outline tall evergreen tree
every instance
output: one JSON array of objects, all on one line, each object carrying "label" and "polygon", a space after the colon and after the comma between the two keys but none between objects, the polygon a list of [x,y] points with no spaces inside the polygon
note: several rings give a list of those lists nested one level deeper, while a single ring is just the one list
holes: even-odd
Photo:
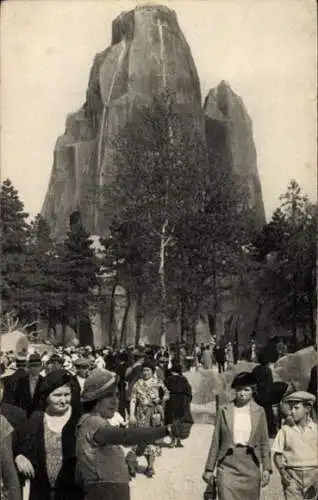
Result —
[{"label": "tall evergreen tree", "polygon": [[24,290],[27,285],[26,260],[26,247],[29,228],[27,221],[28,214],[24,212],[24,206],[17,191],[12,184],[10,180],[6,179],[2,184],[0,194],[1,226],[1,290],[2,312],[8,312],[15,309],[20,319],[24,319],[28,314],[28,305],[25,301]]},{"label": "tall evergreen tree", "polygon": [[79,220],[71,223],[70,230],[64,243],[60,249],[59,261],[57,263],[59,268],[60,278],[64,284],[62,314],[62,318],[64,326],[71,323],[79,337],[80,343],[85,345],[93,343],[93,335],[91,325],[89,319],[89,308],[95,303],[96,299],[94,291],[99,284],[99,272],[100,266],[92,246],[92,241]]},{"label": "tall evergreen tree", "polygon": [[267,298],[272,304],[272,319],[282,326],[289,329],[292,335],[295,344],[298,330],[309,333],[314,339],[315,331],[314,312],[317,304],[316,291],[316,240],[317,206],[312,204],[302,192],[300,187],[296,181],[292,180],[289,184],[286,193],[280,197],[281,205],[274,213],[272,219],[255,242],[259,258],[263,259],[267,258],[268,264],[266,272],[261,276],[260,285]]},{"label": "tall evergreen tree", "polygon": [[[42,216],[39,214],[30,222],[29,231],[26,248],[26,266],[28,286],[25,287],[24,293],[25,301],[29,303],[29,313],[30,319],[39,324],[41,318],[48,319],[48,314],[51,306],[50,287],[51,289],[50,276],[48,272],[49,262],[53,255],[54,244],[50,236],[50,227]],[[33,330],[37,329],[34,323]]]}]

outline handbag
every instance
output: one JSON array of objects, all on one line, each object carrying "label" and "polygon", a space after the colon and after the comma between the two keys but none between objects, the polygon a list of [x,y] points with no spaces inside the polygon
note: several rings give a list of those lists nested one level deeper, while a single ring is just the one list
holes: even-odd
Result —
[{"label": "handbag", "polygon": [[212,483],[207,486],[203,496],[203,500],[217,500],[217,490],[215,477],[213,477],[213,479]]},{"label": "handbag", "polygon": [[160,427],[162,424],[162,409],[157,406],[156,406],[151,416],[151,423],[152,427]]},{"label": "handbag", "polygon": [[184,440],[189,438],[191,431],[192,426],[193,424],[189,422],[182,422],[181,420],[180,425],[179,433],[180,439]]},{"label": "handbag", "polygon": [[174,437],[183,440],[188,439],[190,435],[193,423],[194,422],[189,422],[182,420],[175,420],[172,424],[171,429],[173,438]]}]

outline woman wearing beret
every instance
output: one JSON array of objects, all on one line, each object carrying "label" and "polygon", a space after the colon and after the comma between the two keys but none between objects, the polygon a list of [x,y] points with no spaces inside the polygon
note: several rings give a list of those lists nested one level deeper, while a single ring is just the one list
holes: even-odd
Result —
[{"label": "woman wearing beret", "polygon": [[77,406],[72,406],[72,392],[71,375],[64,370],[57,370],[48,374],[44,379],[41,385],[40,392],[39,411],[35,411],[31,416],[28,425],[28,430],[23,449],[23,455],[32,463],[34,474],[31,480],[30,500],[79,500],[83,497],[81,490],[75,483],[76,453],[76,426],[80,417]]},{"label": "woman wearing beret", "polygon": [[127,429],[112,426],[109,421],[114,415],[118,405],[118,382],[116,374],[104,369],[98,368],[92,371],[85,382],[82,398],[85,413],[78,424],[76,449],[78,481],[82,484],[85,491],[85,500],[130,500],[130,494],[129,484],[130,476],[128,466],[121,446],[131,446],[143,443],[148,444],[169,434],[168,427],[148,428],[133,428]]},{"label": "woman wearing beret", "polygon": [[221,407],[218,411],[213,438],[211,444],[203,478],[208,484],[212,483],[216,471],[216,482],[219,500],[259,500],[261,492],[261,486],[266,486],[270,480],[271,465],[270,449],[265,411],[253,401],[254,383],[253,375],[245,371],[236,376],[231,386],[235,391],[235,400]]},{"label": "woman wearing beret", "polygon": [[[156,364],[151,360],[145,360],[142,367],[142,376],[135,384],[132,390],[130,402],[130,418],[131,422],[139,427],[154,427],[159,425],[163,425],[164,417],[164,405],[169,398],[169,392],[163,382],[155,376]],[[139,446],[136,450],[137,455],[146,457],[148,466],[145,472],[146,476],[150,478],[154,476],[154,468],[155,458],[161,455],[161,447],[157,444],[150,444],[145,447]]]}]

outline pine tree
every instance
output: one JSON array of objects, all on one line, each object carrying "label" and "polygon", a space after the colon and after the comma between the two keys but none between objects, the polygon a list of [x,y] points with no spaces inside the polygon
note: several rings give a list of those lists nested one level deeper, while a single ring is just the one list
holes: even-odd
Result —
[{"label": "pine tree", "polygon": [[292,180],[289,184],[286,193],[280,197],[281,205],[274,213],[271,221],[263,230],[262,234],[256,239],[255,244],[260,259],[267,259],[268,263],[266,271],[262,276],[259,284],[267,299],[272,305],[272,317],[274,321],[291,331],[294,344],[296,344],[297,332],[299,328],[309,333],[313,339],[315,335],[314,313],[317,303],[315,282],[316,270],[316,233],[317,207],[308,201],[308,197],[303,194],[300,187],[296,181]]},{"label": "pine tree", "polygon": [[[41,318],[48,320],[48,313],[51,307],[50,298],[51,283],[50,282],[50,276],[48,272],[49,262],[53,255],[54,244],[50,236],[50,227],[39,213],[30,223],[26,249],[26,269],[28,276],[28,284],[24,291],[25,302],[29,303],[29,321],[40,322]],[[37,330],[36,325],[34,324],[32,329]]]},{"label": "pine tree", "polygon": [[60,281],[64,287],[61,314],[64,327],[69,323],[73,326],[79,337],[81,344],[92,344],[93,340],[92,331],[89,319],[89,307],[95,304],[96,296],[93,291],[99,284],[99,263],[93,249],[91,247],[92,241],[79,220],[75,223],[71,223],[71,227],[66,239],[60,249],[60,254],[57,261],[57,266],[59,269]]},{"label": "pine tree", "polygon": [[26,247],[29,228],[27,221],[28,214],[24,212],[24,206],[17,191],[12,184],[10,180],[6,179],[1,186],[0,199],[1,221],[1,290],[2,312],[8,312],[14,309],[20,319],[25,318],[28,312],[28,305],[24,300],[24,290],[27,285],[26,258]]}]

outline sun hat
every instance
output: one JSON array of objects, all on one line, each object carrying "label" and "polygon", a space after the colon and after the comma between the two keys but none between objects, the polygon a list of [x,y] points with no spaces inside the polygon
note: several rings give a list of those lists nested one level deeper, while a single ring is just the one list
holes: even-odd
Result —
[{"label": "sun hat", "polygon": [[96,368],[91,371],[89,375],[85,381],[82,395],[81,399],[83,403],[94,401],[102,398],[111,393],[113,389],[117,382],[117,378],[116,374],[112,372],[102,368]]}]

